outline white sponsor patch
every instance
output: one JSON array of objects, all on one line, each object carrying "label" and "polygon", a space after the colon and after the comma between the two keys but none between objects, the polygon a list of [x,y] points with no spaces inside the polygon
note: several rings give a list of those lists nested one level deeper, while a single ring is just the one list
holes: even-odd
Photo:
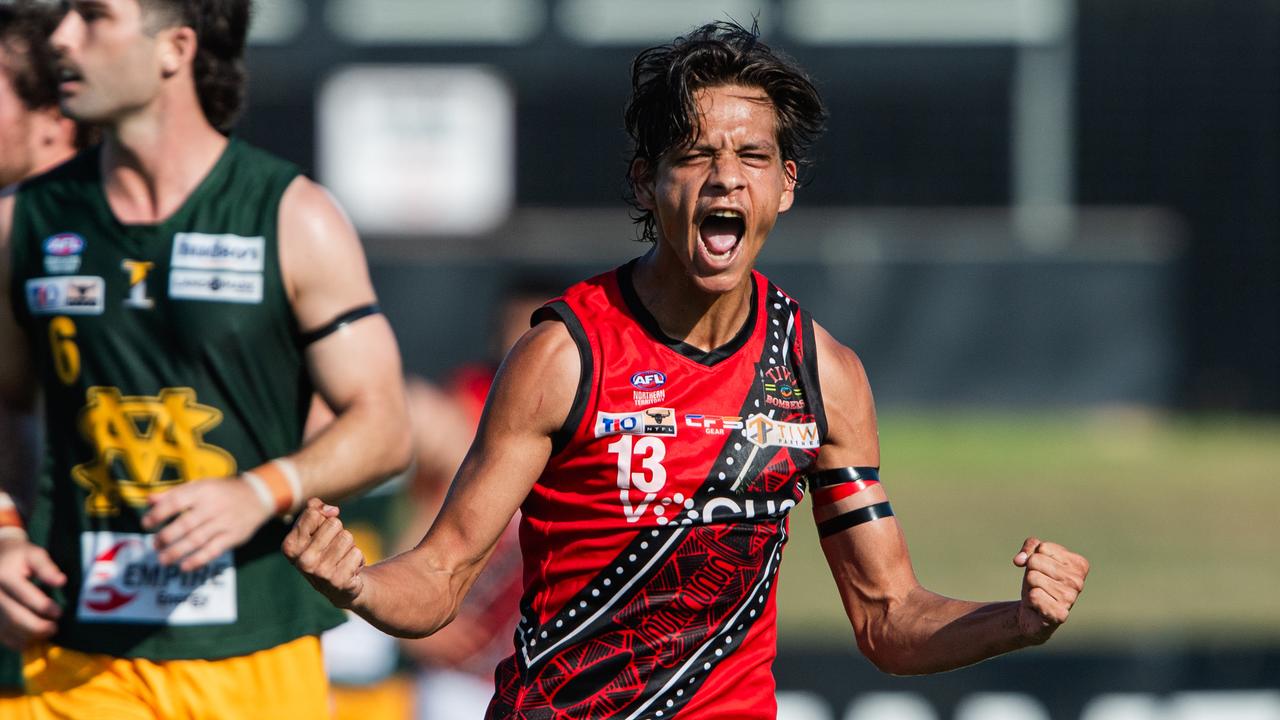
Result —
[{"label": "white sponsor patch", "polygon": [[186,299],[255,304],[262,302],[264,282],[261,273],[246,273],[173,269],[170,273],[168,296],[173,299]]},{"label": "white sponsor patch", "polygon": [[236,572],[230,551],[224,552],[204,567],[186,574],[176,566],[161,566],[157,559],[153,535],[136,533],[84,532],[81,536],[84,577],[76,617],[83,622],[114,622],[165,625],[208,625],[233,623],[237,619]]},{"label": "white sponsor patch", "polygon": [[817,426],[815,422],[803,423],[794,423],[778,421],[758,413],[747,418],[742,433],[752,443],[762,448],[773,446],[814,449],[820,446]]},{"label": "white sponsor patch", "polygon": [[105,282],[101,276],[64,276],[56,277],[32,278],[25,283],[26,296],[29,310],[33,315],[61,314],[66,315],[95,315],[102,314],[104,307]]},{"label": "white sponsor patch", "polygon": [[652,408],[641,411],[621,413],[598,412],[594,425],[596,438],[622,434],[675,436],[677,432],[674,409],[669,408]]},{"label": "white sponsor patch", "polygon": [[67,274],[79,271],[81,264],[81,258],[78,254],[68,256],[45,256],[43,260],[45,271],[51,274]]},{"label": "white sponsor patch", "polygon": [[265,239],[261,237],[246,237],[230,234],[175,233],[170,267],[207,270],[221,270],[239,272],[261,272],[265,266]]}]

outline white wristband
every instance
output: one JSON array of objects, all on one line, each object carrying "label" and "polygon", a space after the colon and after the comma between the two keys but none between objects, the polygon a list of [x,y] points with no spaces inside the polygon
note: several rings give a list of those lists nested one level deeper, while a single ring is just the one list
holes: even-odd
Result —
[{"label": "white wristband", "polygon": [[245,472],[240,477],[252,488],[266,510],[270,513],[275,513],[275,503],[273,498],[263,479],[252,472]]}]

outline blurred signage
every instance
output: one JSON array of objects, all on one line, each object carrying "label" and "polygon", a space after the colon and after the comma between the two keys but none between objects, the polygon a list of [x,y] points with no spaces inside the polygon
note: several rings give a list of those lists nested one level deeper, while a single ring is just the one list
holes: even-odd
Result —
[{"label": "blurred signage", "polygon": [[251,45],[282,45],[295,41],[306,21],[307,9],[303,0],[259,0],[254,3],[248,40]]},{"label": "blurred signage", "polygon": [[321,180],[339,199],[361,232],[388,235],[427,234],[472,235],[491,231],[504,220],[512,207],[515,187],[514,94],[501,76],[482,66],[345,66],[328,79],[319,94],[317,163]]},{"label": "blurred signage", "polygon": [[543,0],[468,0],[464,3],[453,0],[329,0],[325,12],[329,27],[335,35],[349,42],[368,45],[408,44],[518,44],[530,41],[542,31],[546,23],[547,10]]}]

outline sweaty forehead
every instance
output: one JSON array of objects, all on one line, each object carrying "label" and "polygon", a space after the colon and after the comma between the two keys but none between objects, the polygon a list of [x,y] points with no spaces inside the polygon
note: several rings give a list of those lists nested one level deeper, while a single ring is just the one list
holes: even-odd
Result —
[{"label": "sweaty forehead", "polygon": [[708,131],[718,132],[729,130],[739,134],[765,135],[761,140],[773,140],[776,133],[776,114],[774,105],[768,95],[759,88],[732,85],[704,88],[697,91],[695,95],[698,111],[697,121],[699,135]]}]

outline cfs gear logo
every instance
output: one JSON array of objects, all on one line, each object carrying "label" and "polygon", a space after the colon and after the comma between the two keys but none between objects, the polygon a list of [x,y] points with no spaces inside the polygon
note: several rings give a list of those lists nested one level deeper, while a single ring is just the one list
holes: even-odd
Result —
[{"label": "cfs gear logo", "polygon": [[646,370],[632,374],[630,382],[634,389],[633,398],[636,405],[641,407],[665,401],[665,392],[663,388],[667,380],[665,374],[658,370]]},{"label": "cfs gear logo", "polygon": [[691,427],[698,427],[703,429],[706,435],[724,435],[726,430],[743,429],[743,418],[739,416],[718,416],[695,414],[686,414],[686,424]]},{"label": "cfs gear logo", "polygon": [[804,409],[803,392],[790,369],[784,366],[773,366],[764,372],[765,379],[764,386],[766,403],[788,410],[800,410]]},{"label": "cfs gear logo", "polygon": [[122,396],[117,388],[96,386],[88,389],[86,406],[80,412],[79,425],[81,433],[96,450],[96,458],[72,468],[72,479],[90,492],[86,500],[86,513],[95,517],[118,515],[121,502],[137,507],[144,506],[149,495],[195,479],[235,475],[235,459],[223,449],[203,442],[203,435],[221,423],[222,413],[215,408],[197,403],[194,390],[187,388],[165,388],[156,396]]},{"label": "cfs gear logo", "polygon": [[816,449],[820,446],[816,422],[796,423],[778,421],[757,412],[749,417],[742,432],[749,441],[762,448],[773,446],[808,449]]}]

